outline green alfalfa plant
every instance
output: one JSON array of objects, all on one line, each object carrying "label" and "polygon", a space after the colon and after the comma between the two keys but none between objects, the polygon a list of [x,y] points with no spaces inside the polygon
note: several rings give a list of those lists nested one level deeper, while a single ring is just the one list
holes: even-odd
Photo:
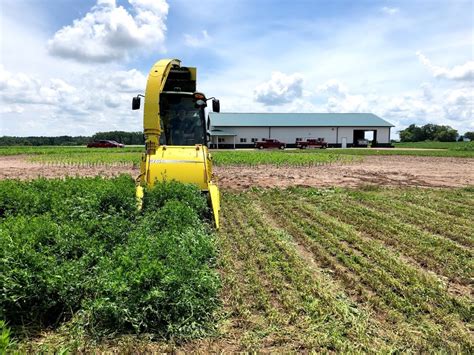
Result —
[{"label": "green alfalfa plant", "polygon": [[8,352],[13,349],[16,344],[14,340],[11,339],[11,332],[5,321],[1,320],[0,321],[0,352],[1,354],[5,354]]},{"label": "green alfalfa plant", "polygon": [[146,213],[150,211],[156,211],[163,207],[165,203],[171,200],[178,201],[188,206],[195,211],[199,215],[204,215],[208,209],[207,200],[202,196],[198,187],[191,184],[183,184],[171,179],[170,181],[157,182],[153,188],[147,188],[145,192],[143,204],[143,211]]},{"label": "green alfalfa plant", "polygon": [[[207,209],[207,201],[197,187],[184,185],[177,182],[158,184],[155,189],[146,191],[144,208],[140,213],[136,208],[133,180],[128,176],[109,180],[101,178],[0,182],[0,195],[8,197],[2,200],[3,213],[0,218],[1,268],[1,284],[5,287],[0,299],[2,316],[12,323],[20,321],[39,326],[57,326],[71,319],[78,329],[82,327],[87,333],[108,335],[118,332],[140,332],[152,330],[164,336],[187,337],[197,336],[213,329],[212,315],[219,302],[217,296],[220,283],[215,268],[216,251],[214,237],[209,225],[201,220]],[[24,203],[16,203],[15,196]]]},{"label": "green alfalfa plant", "polygon": [[218,302],[219,277],[215,270],[215,240],[208,230],[208,226],[202,223],[198,214],[186,203],[176,200],[167,200],[160,209],[145,211],[140,223],[130,236],[127,243],[117,248],[110,258],[104,258],[99,266],[101,273],[98,275],[95,298],[84,303],[89,325],[95,334],[106,334],[115,329],[122,332],[153,332],[180,338],[200,336],[211,330],[213,313]]}]

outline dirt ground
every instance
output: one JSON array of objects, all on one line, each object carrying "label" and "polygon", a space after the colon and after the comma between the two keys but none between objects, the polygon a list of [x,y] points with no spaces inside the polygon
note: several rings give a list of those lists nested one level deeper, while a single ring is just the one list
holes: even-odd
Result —
[{"label": "dirt ground", "polygon": [[[253,186],[266,187],[306,186],[319,187],[329,187],[333,186],[348,187],[355,187],[365,185],[441,187],[457,187],[474,185],[474,159],[459,158],[402,156],[367,156],[361,161],[349,164],[339,163],[324,166],[310,167],[281,167],[263,166],[253,167],[237,166],[215,167],[214,171],[218,178],[219,186],[224,189],[242,190]],[[42,176],[48,178],[70,176],[113,176],[125,173],[134,176],[138,175],[138,169],[131,166],[69,166],[51,165],[29,162],[26,156],[1,156],[0,161],[0,179],[13,178],[30,179]]]},{"label": "dirt ground", "polygon": [[409,186],[436,187],[457,187],[474,185],[474,159],[434,157],[402,156],[367,156],[361,161],[348,164],[340,163],[314,167],[228,167],[216,168],[215,172],[219,177],[219,185],[226,188],[235,189],[244,189],[252,186],[271,187],[304,186],[321,187],[339,186],[344,187],[356,187],[364,185]]},{"label": "dirt ground", "polygon": [[51,178],[55,178],[69,176],[73,177],[78,176],[92,177],[93,176],[116,176],[123,173],[135,176],[139,174],[139,169],[124,165],[110,166],[84,166],[72,165],[50,164],[46,164],[38,162],[32,162],[28,161],[28,156],[14,155],[16,156],[0,156],[0,179],[19,179],[23,180],[32,179],[40,177]]}]

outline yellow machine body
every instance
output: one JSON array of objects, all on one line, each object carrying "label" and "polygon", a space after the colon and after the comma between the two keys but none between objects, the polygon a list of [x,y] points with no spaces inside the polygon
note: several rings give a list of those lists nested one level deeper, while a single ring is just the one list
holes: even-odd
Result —
[{"label": "yellow machine body", "polygon": [[[162,128],[160,113],[160,96],[163,92],[171,67],[180,67],[180,61],[176,59],[167,59],[156,62],[149,73],[145,95],[144,118],[144,129],[146,145],[146,152],[142,155],[141,166],[141,172],[137,189],[137,197],[141,203],[143,195],[143,186],[152,187],[158,181],[169,181],[173,180],[196,185],[204,192],[208,193],[209,200],[213,214],[216,228],[219,228],[220,195],[217,185],[213,182],[212,167],[212,158],[206,145],[200,144],[187,146],[163,145],[159,144]],[[196,81],[196,69],[188,67],[192,80]]]},{"label": "yellow machine body", "polygon": [[173,180],[185,183],[190,183],[196,185],[203,191],[208,193],[216,227],[219,227],[220,196],[217,185],[212,182],[212,159],[207,147],[203,145],[191,146],[167,146],[161,145],[156,149],[156,153],[152,155],[143,154],[141,163],[142,183],[150,188],[158,181],[171,181]]}]

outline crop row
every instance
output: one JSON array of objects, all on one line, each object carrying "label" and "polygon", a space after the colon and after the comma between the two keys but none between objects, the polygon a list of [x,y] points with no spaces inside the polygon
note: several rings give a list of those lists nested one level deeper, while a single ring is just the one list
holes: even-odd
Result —
[{"label": "crop row", "polygon": [[335,149],[336,153],[341,155],[364,156],[381,156],[394,155],[413,156],[436,157],[445,157],[468,158],[474,158],[474,150],[468,148],[464,149],[431,149],[416,149],[418,150],[400,149],[395,148],[393,149],[379,149],[375,148],[363,149],[357,149],[349,148],[347,149]]},{"label": "crop row", "polygon": [[99,153],[105,154],[114,153],[118,151],[123,153],[124,152],[135,152],[139,153],[143,151],[143,146],[129,146],[122,148],[112,148],[108,149],[100,148],[88,148],[84,146],[0,146],[0,156],[17,155],[60,155],[82,153],[82,154]]},{"label": "crop row", "polygon": [[[429,232],[420,227],[403,221],[403,213],[401,221],[392,211],[384,212],[382,208],[369,207],[356,200],[345,199],[337,201],[330,205],[320,207],[327,215],[332,216],[346,223],[355,225],[357,230],[374,239],[382,241],[396,250],[414,259],[421,265],[453,280],[467,283],[469,279],[469,273],[473,271],[469,266],[469,261],[473,256],[471,251],[447,238]],[[473,229],[468,224],[464,229]],[[407,207],[405,213],[411,213]],[[467,238],[468,234],[462,237]],[[384,201],[380,201],[381,206]]]},{"label": "crop row", "polygon": [[[325,154],[314,152],[307,154],[302,154],[292,151],[285,152],[275,151],[267,151],[263,152],[259,151],[223,151],[212,153],[214,163],[216,166],[229,165],[241,165],[252,166],[269,164],[279,166],[312,166],[323,165],[333,163],[340,161],[349,162],[355,160],[351,157],[334,154]],[[62,152],[57,154],[35,155],[30,158],[31,161],[42,162],[47,164],[62,165],[97,165],[130,164],[133,166],[139,166],[141,154],[135,152],[109,151],[88,151],[84,150],[67,153]]]},{"label": "crop row", "polygon": [[302,153],[298,151],[277,151],[273,150],[267,151],[222,151],[214,152],[213,155],[214,161],[216,165],[245,165],[249,166],[265,165],[269,164],[279,166],[284,166],[288,165],[293,166],[311,166],[328,164],[337,162],[339,161],[348,162],[359,159],[348,156],[341,156],[335,152],[309,151]]},{"label": "crop row", "polygon": [[[359,161],[368,155],[399,155],[445,157],[461,157],[474,158],[474,152],[468,151],[436,150],[421,150],[411,151],[407,150],[345,149],[332,150],[300,151],[296,150],[278,151],[273,150],[269,151],[248,150],[244,151],[216,151],[212,153],[214,164],[218,166],[240,165],[245,166],[271,165],[278,166],[317,166],[341,162],[346,163]],[[115,149],[105,150],[81,148],[61,148],[57,152],[53,149],[31,154],[30,161],[41,162],[46,164],[87,166],[94,165],[112,165],[117,164],[139,166],[142,149],[119,150]]]},{"label": "crop row", "polygon": [[29,158],[30,161],[44,163],[45,165],[62,166],[75,166],[80,167],[103,166],[124,166],[139,167],[141,158],[141,154],[136,152],[118,152],[115,150],[106,152],[100,151],[64,153],[41,155],[35,155]]},{"label": "crop row", "polygon": [[[445,225],[440,222],[434,227],[426,224],[422,218],[425,213],[438,216],[443,214],[434,206],[423,203],[424,198],[429,197],[448,201],[453,193],[437,190],[395,189],[391,190],[371,189],[367,191],[303,189],[296,188],[287,190],[254,191],[237,195],[225,194],[224,229],[221,233],[220,247],[223,253],[225,303],[232,320],[244,321],[246,331],[241,340],[244,346],[252,347],[260,342],[272,346],[276,342],[286,342],[289,349],[318,348],[343,350],[348,348],[369,351],[407,351],[439,350],[468,351],[473,345],[469,329],[472,319],[469,277],[473,271],[472,257],[473,225],[471,220],[451,214]],[[400,212],[402,208],[397,198],[401,192],[411,196],[413,202],[406,207],[408,213],[412,206],[416,206],[415,214],[420,220]],[[467,201],[474,197],[471,189],[453,191]],[[450,226],[463,235],[455,239]],[[346,330],[342,337],[337,330],[344,326]],[[250,275],[243,277],[234,268]],[[321,316],[328,322],[321,325]],[[472,213],[474,208],[468,205],[467,209]],[[319,313],[313,313],[315,304]],[[239,296],[233,293],[237,288]]]},{"label": "crop row", "polygon": [[[405,151],[401,150],[347,149],[332,150],[300,151],[296,150],[280,151],[259,151],[255,150],[237,151],[216,151],[212,153],[214,166],[255,166],[262,165],[285,166],[318,166],[341,162],[346,163],[359,161],[366,155],[406,155],[452,157],[474,157],[474,152],[460,152],[448,150]],[[108,166],[117,164],[138,167],[141,155],[139,151],[131,150],[91,150],[84,148],[73,149],[65,152],[64,148],[57,152],[53,150],[32,155],[29,159],[33,161],[62,166],[87,166],[104,165]]]},{"label": "crop row", "polygon": [[220,233],[221,267],[223,274],[223,300],[225,309],[231,328],[224,331],[231,335],[235,332],[240,332],[240,346],[249,349],[267,347],[291,350],[308,348],[342,350],[354,349],[365,350],[382,345],[378,341],[373,342],[368,338],[377,330],[372,324],[368,324],[368,314],[365,310],[357,308],[355,304],[342,293],[334,289],[325,274],[317,273],[301,259],[289,234],[269,224],[247,196],[226,194],[224,201],[224,230]]},{"label": "crop row", "polygon": [[[213,152],[217,164],[227,165],[250,164],[280,164],[307,165],[315,163],[333,161],[342,159],[357,160],[362,156],[373,155],[396,155],[446,157],[474,158],[474,151],[472,143],[452,145],[449,149],[382,149],[373,148],[365,149],[343,149],[311,150],[259,151],[250,149],[230,151],[218,150]],[[114,158],[105,158],[106,155],[110,155],[120,160],[121,153],[138,153],[126,156],[127,162],[138,163],[144,149],[140,146],[132,146],[119,149],[109,149],[78,147],[63,147],[48,146],[44,147],[0,147],[0,156],[21,154],[35,156],[35,160],[54,162],[91,162],[99,160],[105,163],[111,162]],[[98,157],[87,160],[89,155],[103,157],[103,161]],[[298,157],[294,155],[303,155],[308,157]]]},{"label": "crop row", "polygon": [[[213,154],[216,165],[257,165],[262,164],[285,165],[300,165],[304,166],[324,164],[339,161],[356,161],[367,155],[397,155],[447,157],[474,158],[474,151],[471,145],[455,145],[449,149],[415,150],[387,149],[344,149],[310,150],[263,151],[249,150],[223,151],[214,151]],[[136,146],[119,149],[108,149],[77,147],[52,147],[0,147],[0,156],[22,154],[31,156],[33,161],[67,164],[100,164],[127,163],[138,166],[143,147]]]},{"label": "crop row", "polygon": [[439,149],[462,150],[474,150],[474,142],[450,142],[428,141],[422,142],[403,142],[394,144],[395,148],[408,148],[429,149]]}]

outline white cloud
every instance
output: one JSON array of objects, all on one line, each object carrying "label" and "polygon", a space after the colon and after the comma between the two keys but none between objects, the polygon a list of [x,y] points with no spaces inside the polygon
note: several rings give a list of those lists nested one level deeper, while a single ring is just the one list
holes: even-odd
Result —
[{"label": "white cloud", "polygon": [[473,112],[473,106],[474,100],[471,88],[439,89],[428,83],[422,83],[419,90],[396,95],[372,94],[363,95],[351,93],[345,84],[335,79],[333,79],[317,87],[316,93],[324,98],[324,104],[318,109],[323,112],[369,112],[374,113],[396,125],[394,132],[404,128],[410,124],[415,123],[419,125],[430,123],[445,125],[450,125],[461,132],[474,127]]},{"label": "white cloud", "polygon": [[474,122],[472,114],[473,100],[472,94],[468,88],[456,89],[448,89],[442,90],[434,88],[431,89],[431,97],[426,97],[423,89],[419,92],[409,93],[395,97],[393,96],[378,96],[373,103],[373,112],[377,113],[386,118],[396,125],[396,130],[404,128],[410,124],[414,123],[420,125],[431,123],[443,125],[448,125],[458,130],[462,133],[467,130],[472,130],[474,127]]},{"label": "white cloud", "polygon": [[474,61],[467,61],[466,63],[449,68],[433,65],[429,59],[419,51],[416,54],[421,62],[423,64],[430,69],[434,77],[455,80],[474,80]]},{"label": "white cloud", "polygon": [[165,22],[168,11],[168,5],[165,0],[128,0],[133,8],[133,14],[129,13],[123,6],[116,6],[115,0],[98,0],[96,5],[82,18],[74,20],[72,25],[66,26],[55,33],[52,39],[48,40],[48,49],[50,54],[79,61],[94,62],[108,62],[114,60],[126,58],[131,52],[143,47],[149,50],[163,50],[166,27]]},{"label": "white cloud", "polygon": [[389,7],[385,6],[380,10],[385,13],[389,15],[394,15],[398,13],[399,12],[399,8],[393,7]]},{"label": "white cloud", "polygon": [[0,109],[0,113],[4,114],[7,113],[14,113],[19,114],[23,112],[24,110],[24,108],[19,105],[11,105],[7,106],[2,106]]},{"label": "white cloud", "polygon": [[[419,11],[419,6],[405,6],[399,10],[391,3],[378,5],[375,12],[367,11],[360,17],[322,17],[315,21],[306,17],[286,18],[275,28],[275,17],[256,22],[251,16],[243,16],[239,11],[249,11],[247,6],[222,6],[209,12],[209,5],[190,10],[187,1],[178,0],[171,3],[181,22],[175,23],[182,31],[175,34],[182,40],[167,44],[173,52],[180,53],[193,42],[185,43],[184,32],[190,35],[198,45],[207,37],[206,50],[194,59],[200,73],[208,73],[199,77],[198,87],[208,94],[221,98],[222,111],[293,112],[363,111],[373,112],[397,125],[397,130],[410,123],[423,124],[427,122],[450,124],[461,131],[474,128],[468,88],[460,92],[454,92],[470,83],[465,81],[445,80],[427,80],[426,73],[432,74],[412,58],[417,49],[429,54],[430,59],[441,58],[448,63],[464,63],[472,51],[471,19],[468,6],[423,6],[425,11]],[[78,19],[53,35],[49,34],[51,26],[58,22],[44,1],[13,2],[0,13],[0,29],[15,36],[0,36],[2,64],[11,72],[13,83],[4,94],[12,97],[24,87],[30,88],[27,97],[40,98],[42,103],[3,102],[0,118],[0,130],[5,134],[90,134],[102,129],[142,130],[142,112],[129,110],[131,96],[144,90],[146,79],[140,71],[129,70],[121,60],[92,72],[90,63],[127,58],[137,53],[137,63],[144,63],[142,70],[148,70],[148,62],[152,59],[143,51],[151,49],[157,54],[163,47],[163,39],[156,43],[134,46],[138,32],[126,32],[135,25],[141,33],[142,20],[136,10],[138,4],[153,14],[162,14],[160,22],[165,23],[168,9],[165,2],[152,0],[136,2],[103,0],[83,15],[75,15],[73,6],[62,15]],[[287,83],[270,85],[268,74],[254,68],[273,68],[283,73],[300,72],[304,77],[304,88],[291,91]],[[66,57],[79,60],[69,62],[48,53],[46,44],[48,40],[67,52]],[[105,53],[101,58],[88,53],[94,42]],[[53,82],[59,79],[76,90],[69,93]],[[209,29],[211,25],[216,30],[206,35],[190,28]],[[166,33],[152,30],[151,39]],[[57,95],[61,91],[59,103],[49,104]],[[425,29],[413,37],[415,26]],[[344,82],[330,83],[330,78],[341,78]],[[67,34],[74,38],[69,44],[65,39]],[[119,45],[130,41],[131,46]],[[66,10],[67,6],[57,7]]]},{"label": "white cloud", "polygon": [[[115,63],[105,66],[92,66],[75,61],[66,61],[48,54],[46,46],[48,36],[43,29],[34,19],[41,19],[41,14],[30,6],[16,1],[15,8],[9,7],[10,14],[0,11],[0,28],[15,33],[15,36],[0,36],[1,47],[0,64],[0,135],[89,135],[98,131],[117,130],[138,131],[142,129],[142,112],[131,110],[131,97],[138,93],[144,93],[146,78],[141,71],[128,68],[124,70],[123,64]],[[155,6],[162,1],[151,1],[149,6]],[[22,21],[24,13],[29,21]],[[108,3],[115,6],[113,1]],[[102,2],[100,6],[107,5]],[[30,16],[30,11],[35,14]]]},{"label": "white cloud", "polygon": [[474,126],[473,114],[474,96],[472,88],[464,88],[460,89],[456,89],[446,93],[446,104],[444,107],[445,114],[447,118],[454,120],[470,122],[471,126]]},{"label": "white cloud", "polygon": [[[24,130],[34,135],[75,134],[91,134],[97,131],[112,130],[131,130],[135,131],[141,129],[141,120],[140,113],[131,111],[131,97],[135,94],[144,91],[146,78],[140,71],[133,69],[126,71],[104,72],[98,70],[71,76],[69,82],[55,78],[44,80],[34,76],[21,73],[11,73],[0,66],[0,99],[2,110],[1,125],[7,134],[19,135]],[[10,117],[16,117],[13,122]]]},{"label": "white cloud", "polygon": [[[32,76],[22,73],[11,73],[6,70],[0,64],[0,97],[2,102],[14,104],[11,107],[19,107],[18,104],[39,104],[50,105],[58,103],[64,96],[74,93],[76,89],[72,86],[60,79],[52,79],[44,81]],[[11,109],[10,112],[21,112],[22,110],[15,110]]]},{"label": "white cloud", "polygon": [[370,112],[369,106],[364,96],[360,95],[345,95],[342,100],[335,97],[329,97],[327,104],[327,108],[328,112]]},{"label": "white cloud", "polygon": [[430,83],[426,83],[426,82],[420,85],[421,90],[422,88],[423,95],[425,99],[430,100],[433,98],[433,87]]},{"label": "white cloud", "polygon": [[184,34],[184,41],[185,45],[196,48],[199,47],[203,47],[208,46],[211,42],[211,38],[205,29],[198,34],[199,35]]},{"label": "white cloud", "polygon": [[255,100],[264,104],[265,105],[280,105],[291,102],[295,99],[302,97],[303,91],[303,77],[297,73],[289,75],[277,71],[272,73],[270,80],[259,85],[255,88],[254,93]]},{"label": "white cloud", "polygon": [[116,95],[106,94],[104,96],[104,102],[107,107],[112,108],[116,108],[120,106],[121,102],[120,98]]},{"label": "white cloud", "polygon": [[147,76],[135,69],[130,69],[132,70],[124,71],[107,72],[97,71],[89,72],[89,74],[84,76],[84,85],[91,86],[98,91],[109,93],[114,93],[118,92],[125,93],[142,93],[145,89]]},{"label": "white cloud", "polygon": [[361,95],[354,95],[350,94],[346,85],[336,79],[332,79],[317,87],[317,92],[327,97],[326,107],[327,112],[368,112],[369,110],[367,100]]},{"label": "white cloud", "polygon": [[325,93],[341,97],[346,95],[348,90],[346,86],[342,83],[336,79],[331,79],[325,82],[325,83],[318,86],[317,91],[321,93]]}]

